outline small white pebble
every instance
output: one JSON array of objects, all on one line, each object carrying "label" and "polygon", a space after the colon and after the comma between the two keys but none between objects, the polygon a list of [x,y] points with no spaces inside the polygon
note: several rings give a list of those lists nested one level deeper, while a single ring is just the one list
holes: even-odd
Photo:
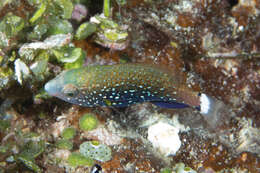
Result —
[{"label": "small white pebble", "polygon": [[148,128],[148,139],[156,149],[157,147],[159,151],[166,156],[173,155],[178,151],[181,145],[181,142],[178,135],[179,129],[167,123],[162,122],[158,122],[158,123],[153,125]]}]

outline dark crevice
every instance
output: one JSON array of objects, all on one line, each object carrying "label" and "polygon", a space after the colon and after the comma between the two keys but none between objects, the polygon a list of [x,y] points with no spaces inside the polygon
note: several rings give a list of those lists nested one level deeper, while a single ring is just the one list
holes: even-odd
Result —
[{"label": "dark crevice", "polygon": [[89,12],[89,16],[94,16],[94,15],[102,13],[103,9],[103,0],[91,0],[89,5],[88,8]]},{"label": "dark crevice", "polygon": [[228,0],[228,2],[230,5],[231,9],[238,4],[238,0]]}]

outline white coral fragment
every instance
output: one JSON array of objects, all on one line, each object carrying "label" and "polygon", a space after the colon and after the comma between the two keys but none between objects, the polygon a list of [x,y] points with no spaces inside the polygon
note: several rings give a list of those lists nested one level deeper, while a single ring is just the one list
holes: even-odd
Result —
[{"label": "white coral fragment", "polygon": [[179,133],[179,129],[167,123],[163,122],[158,122],[158,123],[153,125],[148,128],[148,140],[152,143],[153,147],[157,148],[160,152],[166,156],[173,155],[178,151],[181,145],[181,142],[178,133]]},{"label": "white coral fragment", "polygon": [[70,33],[68,34],[59,34],[51,36],[46,39],[42,42],[38,41],[40,42],[27,43],[22,46],[19,50],[19,53],[21,56],[25,54],[28,49],[32,49],[34,50],[39,49],[43,49],[58,48],[68,44],[71,41],[72,37]]},{"label": "white coral fragment", "polygon": [[27,79],[30,75],[30,71],[26,64],[21,60],[19,59],[17,59],[14,64],[15,64],[15,75],[17,79],[17,80],[22,86],[23,80]]}]

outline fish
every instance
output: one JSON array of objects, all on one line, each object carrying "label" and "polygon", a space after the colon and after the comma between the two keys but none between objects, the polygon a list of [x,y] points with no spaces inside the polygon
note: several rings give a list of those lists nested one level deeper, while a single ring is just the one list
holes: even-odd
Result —
[{"label": "fish", "polygon": [[46,83],[44,87],[46,92],[50,95],[70,103],[86,107],[95,107],[99,106],[112,107],[127,107],[137,103],[150,102],[162,108],[183,108],[192,107],[199,110],[200,112],[205,114],[209,113],[211,105],[215,101],[205,94],[195,91],[188,87],[182,74],[175,69],[171,69],[156,65],[151,65],[139,63],[124,63],[126,64],[106,65],[95,65],[82,67],[65,71],[60,74],[55,78]]}]

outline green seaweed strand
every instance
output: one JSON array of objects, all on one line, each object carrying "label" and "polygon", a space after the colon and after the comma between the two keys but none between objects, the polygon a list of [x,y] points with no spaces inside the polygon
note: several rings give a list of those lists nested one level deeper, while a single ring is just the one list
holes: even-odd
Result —
[{"label": "green seaweed strand", "polygon": [[103,12],[105,16],[106,17],[110,17],[110,0],[104,0]]}]

